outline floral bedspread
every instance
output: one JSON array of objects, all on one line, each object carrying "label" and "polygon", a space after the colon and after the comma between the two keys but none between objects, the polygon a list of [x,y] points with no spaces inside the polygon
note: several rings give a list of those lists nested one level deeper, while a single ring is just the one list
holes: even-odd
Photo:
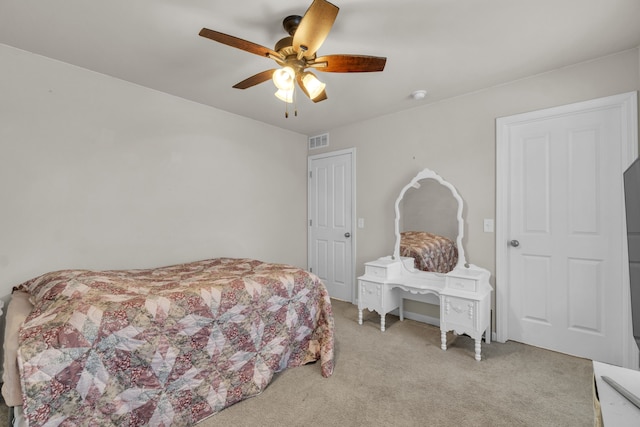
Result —
[{"label": "floral bedspread", "polygon": [[85,425],[150,426],[189,426],[265,389],[276,372],[320,359],[322,376],[329,377],[333,370],[333,317],[330,300],[325,287],[316,276],[298,268],[246,259],[219,258],[157,269],[114,271],[69,270],[47,273],[17,287],[29,293],[35,306],[20,332],[19,361],[25,414],[31,426]]},{"label": "floral bedspread", "polygon": [[426,232],[414,231],[401,232],[400,256],[413,257],[415,261],[414,265],[416,269],[429,272],[447,273],[454,269],[458,260],[458,253],[456,245],[452,240],[445,237]]}]

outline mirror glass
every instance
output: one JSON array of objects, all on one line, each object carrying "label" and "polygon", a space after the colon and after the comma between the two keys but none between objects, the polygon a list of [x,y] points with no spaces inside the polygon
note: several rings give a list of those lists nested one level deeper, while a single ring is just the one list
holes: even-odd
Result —
[{"label": "mirror glass", "polygon": [[458,266],[463,267],[466,263],[462,246],[463,232],[463,221],[462,217],[463,201],[455,188],[430,169],[424,169],[412,181],[403,188],[396,202],[396,240],[393,258],[404,257],[414,258],[414,272],[439,273],[446,273]]}]

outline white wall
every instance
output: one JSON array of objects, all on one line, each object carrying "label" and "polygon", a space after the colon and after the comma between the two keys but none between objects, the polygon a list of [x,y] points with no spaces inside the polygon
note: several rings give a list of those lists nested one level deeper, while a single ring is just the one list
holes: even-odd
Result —
[{"label": "white wall", "polygon": [[[436,103],[423,105],[407,111],[336,129],[330,131],[331,151],[353,146],[357,148],[357,218],[365,218],[366,229],[357,229],[357,274],[363,274],[364,262],[392,254],[394,245],[394,202],[404,185],[423,168],[430,167],[455,186],[465,201],[466,236],[464,242],[467,261],[489,269],[493,274],[495,270],[495,233],[483,233],[483,218],[495,218],[495,122],[496,118],[640,89],[640,65],[638,48],[606,57]],[[413,307],[407,303],[406,308],[411,311]],[[439,316],[431,310],[430,315]]]},{"label": "white wall", "polygon": [[0,298],[9,294],[13,285],[50,270],[66,268],[132,268],[158,266],[221,256],[248,257],[306,267],[306,137],[92,72],[0,44],[0,238]]},{"label": "white wall", "polygon": [[[216,256],[245,256],[306,266],[306,137],[1,45],[0,47],[0,297],[9,293],[11,285],[57,267],[116,268],[152,266]],[[495,271],[495,235],[482,232],[482,219],[495,217],[495,118],[640,89],[640,56],[635,49],[452,99],[336,129],[331,129],[331,147],[318,153],[357,146],[357,217],[365,218],[366,229],[357,229],[356,274],[363,273],[363,262],[393,253],[394,202],[401,188],[421,169],[429,166],[455,185],[465,201],[466,232],[465,250],[468,261]]]}]

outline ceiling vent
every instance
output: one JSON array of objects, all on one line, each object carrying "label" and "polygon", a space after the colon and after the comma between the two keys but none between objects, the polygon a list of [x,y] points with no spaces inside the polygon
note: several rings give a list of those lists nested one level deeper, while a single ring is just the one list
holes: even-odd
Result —
[{"label": "ceiling vent", "polygon": [[309,137],[308,141],[309,143],[309,148],[310,150],[317,149],[323,147],[327,147],[329,144],[329,135],[330,134],[326,133],[325,134],[317,135],[318,136]]}]

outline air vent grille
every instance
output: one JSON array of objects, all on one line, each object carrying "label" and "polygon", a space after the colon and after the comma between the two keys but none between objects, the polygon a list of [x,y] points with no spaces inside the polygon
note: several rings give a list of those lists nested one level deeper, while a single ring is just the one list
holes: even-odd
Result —
[{"label": "air vent grille", "polygon": [[309,137],[308,141],[309,143],[309,148],[310,150],[317,149],[323,147],[327,147],[329,144],[329,135],[330,134],[326,133],[325,134],[317,135],[318,136]]}]

